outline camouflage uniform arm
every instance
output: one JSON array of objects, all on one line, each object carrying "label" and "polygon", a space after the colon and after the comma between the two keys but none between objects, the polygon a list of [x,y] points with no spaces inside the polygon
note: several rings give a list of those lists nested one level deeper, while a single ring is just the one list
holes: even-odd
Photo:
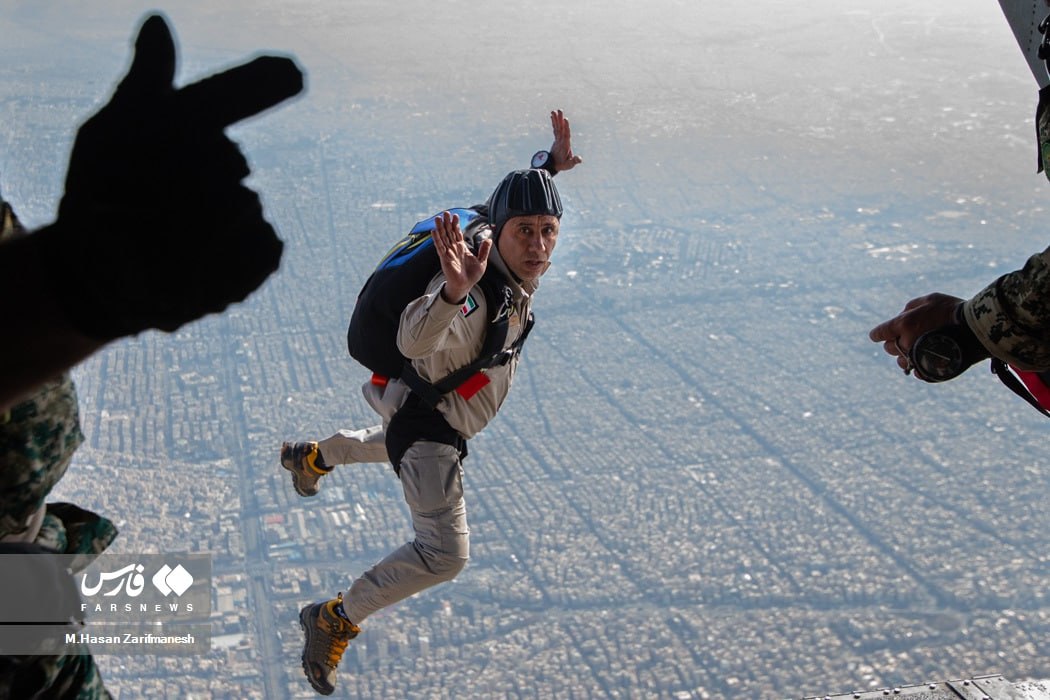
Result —
[{"label": "camouflage uniform arm", "polygon": [[1029,258],[1023,269],[1004,275],[966,302],[963,309],[966,321],[981,342],[992,355],[1022,370],[1041,371],[1050,369],[1050,248]]}]

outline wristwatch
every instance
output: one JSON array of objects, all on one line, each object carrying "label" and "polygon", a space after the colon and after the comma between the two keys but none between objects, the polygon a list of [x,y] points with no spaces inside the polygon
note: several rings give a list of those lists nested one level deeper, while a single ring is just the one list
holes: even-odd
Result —
[{"label": "wristwatch", "polygon": [[544,150],[540,150],[533,155],[531,161],[531,167],[535,169],[546,169],[552,176],[557,174],[557,170],[555,169],[554,160],[549,151]]},{"label": "wristwatch", "polygon": [[957,322],[925,333],[917,339],[909,352],[909,359],[915,373],[919,378],[932,383],[947,381],[958,376],[975,363],[990,356],[987,350],[983,347],[967,324],[957,315]]}]

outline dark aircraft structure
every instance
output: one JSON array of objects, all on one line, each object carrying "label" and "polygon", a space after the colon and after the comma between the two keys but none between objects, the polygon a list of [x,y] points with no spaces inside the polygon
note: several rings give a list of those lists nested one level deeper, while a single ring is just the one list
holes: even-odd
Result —
[{"label": "dark aircraft structure", "polygon": [[802,700],[882,700],[888,698],[900,698],[910,700],[1050,700],[1050,681],[1031,681],[1012,683],[999,675],[989,675],[964,679],[852,692],[829,695],[808,696]]}]

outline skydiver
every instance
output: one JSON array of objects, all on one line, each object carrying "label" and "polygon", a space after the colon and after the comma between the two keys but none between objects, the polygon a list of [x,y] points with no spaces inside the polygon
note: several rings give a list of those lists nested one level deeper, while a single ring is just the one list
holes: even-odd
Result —
[{"label": "skydiver", "polygon": [[285,101],[303,90],[303,73],[289,57],[263,56],[178,89],[173,86],[177,48],[164,18],[154,15],[145,20],[136,41],[133,62],[108,103],[83,124],[76,135],[56,220],[31,235],[0,245],[0,280],[5,324],[14,331],[0,345],[0,412],[40,382],[59,375],[112,340],[154,328],[170,332],[206,314],[220,312],[233,302],[242,301],[278,268],[283,246],[264,216],[258,195],[242,183],[250,170],[237,145],[223,134],[226,127]]},{"label": "skydiver", "polygon": [[[517,352],[507,364],[486,371],[487,383],[469,399],[453,391],[443,396],[432,409],[417,391],[398,379],[364,384],[365,398],[383,423],[361,431],[342,430],[320,442],[283,443],[280,458],[282,467],[290,472],[295,490],[304,497],[318,494],[321,479],[339,464],[390,461],[399,475],[416,538],[400,547],[353,581],[346,595],[304,606],[299,615],[305,638],[301,665],[314,690],[326,696],[334,691],[337,666],[349,642],[360,633],[360,624],[371,614],[434,585],[451,580],[465,567],[469,554],[469,538],[462,480],[466,441],[483,429],[498,411],[509,390],[519,359]],[[507,175],[488,199],[488,218],[479,220],[488,237],[474,254],[466,243],[458,216],[445,212],[434,220],[433,238],[442,271],[432,279],[424,294],[408,304],[401,314],[396,345],[423,382],[434,382],[476,359],[489,325],[485,296],[478,284],[488,266],[496,267],[510,293],[510,327],[503,348],[511,348],[527,331],[533,295],[548,267],[559,233],[562,205],[550,173],[572,169],[582,160],[572,152],[570,127],[561,110],[550,114],[555,137],[547,169],[518,170]]]}]

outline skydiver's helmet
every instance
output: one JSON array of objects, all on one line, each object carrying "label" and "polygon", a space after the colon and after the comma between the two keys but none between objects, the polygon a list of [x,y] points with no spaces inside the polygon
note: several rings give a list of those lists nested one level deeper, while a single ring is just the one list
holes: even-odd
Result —
[{"label": "skydiver's helmet", "polygon": [[513,217],[522,216],[549,215],[561,218],[563,209],[559,194],[548,171],[540,169],[529,169],[510,172],[497,187],[487,202],[488,216],[493,232],[493,240],[497,239],[505,223]]}]

